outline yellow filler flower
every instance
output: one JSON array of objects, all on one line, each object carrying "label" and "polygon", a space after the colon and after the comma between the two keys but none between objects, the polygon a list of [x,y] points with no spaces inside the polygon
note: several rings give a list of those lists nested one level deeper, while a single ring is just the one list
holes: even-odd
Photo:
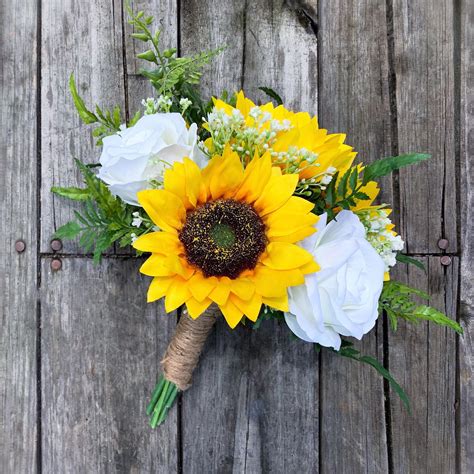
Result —
[{"label": "yellow filler flower", "polygon": [[163,189],[138,192],[138,200],[153,221],[162,230],[140,236],[133,245],[135,249],[152,253],[139,271],[153,277],[148,292],[148,303],[165,296],[165,308],[168,313],[185,303],[191,318],[197,318],[213,303],[217,304],[230,326],[234,328],[244,315],[255,322],[263,304],[282,311],[288,311],[287,288],[304,283],[304,275],[320,269],[309,252],[294,244],[312,234],[318,217],[311,213],[314,204],[293,195],[298,179],[298,175],[283,175],[279,167],[272,167],[270,155],[256,156],[245,169],[238,155],[227,146],[222,155],[213,157],[203,171],[188,158],[165,172]]}]

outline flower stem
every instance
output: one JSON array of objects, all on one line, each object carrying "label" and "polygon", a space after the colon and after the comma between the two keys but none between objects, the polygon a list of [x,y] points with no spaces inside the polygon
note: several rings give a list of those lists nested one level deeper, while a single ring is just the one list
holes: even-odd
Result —
[{"label": "flower stem", "polygon": [[165,379],[164,375],[161,375],[154,390],[149,404],[146,411],[147,415],[151,417],[150,424],[152,428],[154,428],[162,423],[166,418],[169,408],[173,405],[178,393],[178,389],[175,384]]}]

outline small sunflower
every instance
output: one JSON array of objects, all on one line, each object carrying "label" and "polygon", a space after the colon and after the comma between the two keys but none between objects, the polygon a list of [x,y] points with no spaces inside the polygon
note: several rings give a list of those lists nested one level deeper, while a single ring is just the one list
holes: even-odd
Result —
[{"label": "small sunflower", "polygon": [[205,143],[211,154],[222,148],[229,141],[234,149],[243,157],[251,158],[255,152],[262,153],[268,150],[272,157],[273,164],[281,167],[284,173],[295,173],[299,175],[300,180],[312,180],[316,182],[324,181],[338,170],[341,174],[351,166],[356,155],[352,147],[344,143],[346,134],[330,134],[319,126],[317,118],[305,112],[293,112],[280,105],[275,107],[271,102],[258,106],[240,91],[237,95],[235,107],[219,99],[214,99],[214,111],[210,115],[206,127],[212,135]]},{"label": "small sunflower", "polygon": [[141,236],[134,244],[135,249],[152,254],[142,266],[140,272],[153,277],[148,292],[148,302],[165,297],[165,308],[168,313],[185,303],[191,318],[197,318],[213,303],[217,304],[230,326],[234,328],[244,316],[255,322],[263,304],[282,311],[288,311],[287,288],[304,283],[304,275],[319,270],[312,256],[295,243],[312,234],[318,217],[311,212],[313,204],[301,198],[292,196],[298,181],[298,175],[283,175],[279,167],[272,167],[270,155],[257,156],[244,168],[238,155],[227,146],[222,154],[212,158],[202,171],[193,161],[186,159],[165,172],[163,189],[138,192],[138,200],[153,221],[162,230]]}]

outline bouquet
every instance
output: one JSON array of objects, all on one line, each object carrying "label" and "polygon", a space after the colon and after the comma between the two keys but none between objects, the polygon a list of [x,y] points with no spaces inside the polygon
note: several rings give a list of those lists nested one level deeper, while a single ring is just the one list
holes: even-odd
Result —
[{"label": "bouquet", "polygon": [[69,86],[77,110],[84,123],[96,125],[93,133],[102,149],[97,165],[75,160],[84,178],[85,187],[52,187],[52,193],[84,203],[81,211],[75,211],[75,219],[56,230],[56,238],[79,238],[79,243],[97,262],[109,247],[132,245],[138,255],[149,255],[139,270],[152,278],[147,295],[148,303],[163,299],[166,312],[178,311],[180,316],[175,333],[162,360],[163,373],[159,378],[147,409],[152,428],[163,422],[178,393],[187,389],[207,337],[217,319],[223,317],[231,330],[242,324],[258,329],[262,321],[275,320],[288,326],[289,333],[310,344],[371,365],[385,377],[409,409],[407,395],[380,362],[369,356],[360,354],[346,337],[360,339],[373,328],[380,315],[388,318],[393,331],[401,318],[410,322],[428,320],[461,333],[460,325],[435,309],[416,301],[429,295],[390,279],[390,270],[399,261],[420,266],[420,262],[402,253],[404,243],[390,220],[391,208],[375,202],[379,191],[377,179],[397,169],[428,159],[430,155],[417,153],[384,158],[367,165],[355,164],[356,152],[345,142],[345,135],[327,133],[309,113],[287,110],[277,92],[262,86],[271,101],[257,105],[242,92],[224,92],[208,101],[203,99],[198,89],[203,67],[223,49],[205,52],[189,57],[178,57],[175,49],[161,49],[159,31],[151,32],[153,18],[129,11],[135,39],[151,46],[137,57],[151,64],[151,69],[141,71],[156,89],[156,97],[143,100],[143,109],[126,121],[119,108],[89,110],[79,95],[72,74]]}]

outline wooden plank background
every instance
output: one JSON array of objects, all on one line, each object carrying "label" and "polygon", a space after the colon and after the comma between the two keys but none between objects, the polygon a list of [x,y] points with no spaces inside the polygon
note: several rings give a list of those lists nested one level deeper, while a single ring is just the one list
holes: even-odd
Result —
[{"label": "wooden plank background", "polygon": [[[365,162],[405,151],[432,152],[432,161],[403,171],[384,181],[384,200],[393,203],[400,232],[408,242],[407,251],[426,264],[428,273],[399,265],[396,276],[432,293],[434,304],[462,321],[466,336],[459,338],[447,330],[425,324],[403,325],[393,334],[384,320],[356,347],[383,360],[405,388],[413,403],[413,416],[408,415],[387,385],[370,369],[291,339],[286,328],[267,322],[257,331],[241,328],[231,332],[221,321],[211,334],[192,386],[171,412],[165,425],[151,432],[143,410],[159,369],[159,361],[176,324],[176,315],[165,315],[161,304],[145,304],[147,279],[138,274],[139,261],[124,254],[110,254],[96,267],[74,242],[65,242],[61,251],[54,253],[49,243],[55,230],[72,216],[73,205],[49,194],[50,185],[77,185],[81,182],[72,158],[96,162],[99,151],[74,111],[66,83],[71,71],[87,104],[119,105],[131,114],[153,90],[140,74],[122,0],[26,0],[21,4],[0,0],[0,193],[0,221],[4,236],[0,244],[0,465],[3,473],[120,472],[211,473],[304,473],[309,472],[474,473],[474,334],[473,330],[474,204],[474,54],[474,6],[472,0],[389,0],[376,2],[332,0],[185,0],[134,1],[131,6],[148,10],[165,30],[164,44],[185,54],[225,44],[229,47],[209,68],[203,84],[203,94],[243,88],[255,100],[264,99],[258,86],[273,86],[289,106],[318,114],[321,125],[333,132],[343,132]],[[18,254],[14,243],[24,240],[26,249]],[[61,260],[61,270],[52,271],[52,259]],[[448,240],[447,249],[437,245],[441,238]]]}]

